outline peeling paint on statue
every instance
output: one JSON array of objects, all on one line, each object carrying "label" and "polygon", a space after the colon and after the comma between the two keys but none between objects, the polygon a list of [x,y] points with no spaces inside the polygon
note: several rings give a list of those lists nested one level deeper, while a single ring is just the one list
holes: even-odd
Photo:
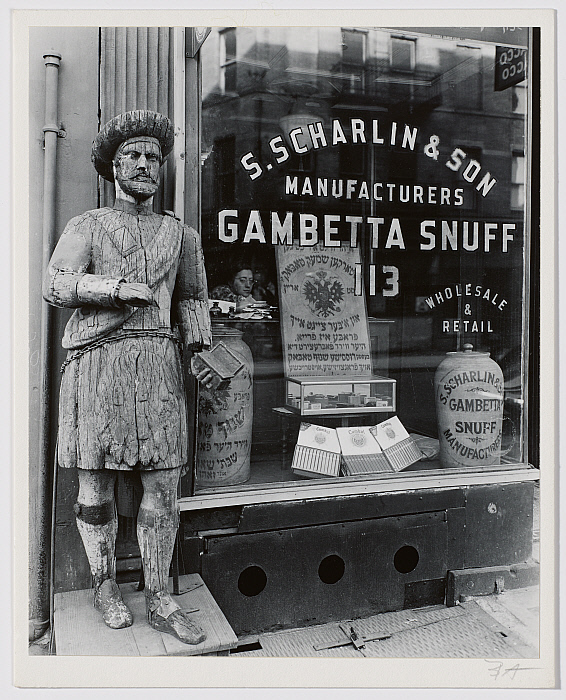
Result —
[{"label": "peeling paint on statue", "polygon": [[[197,352],[210,346],[211,338],[205,271],[199,234],[172,217],[152,213],[153,197],[159,185],[161,163],[173,148],[173,126],[165,116],[145,110],[120,114],[104,126],[93,143],[92,163],[103,178],[116,183],[115,207],[89,211],[69,221],[51,258],[44,282],[44,297],[50,304],[76,309],[67,325],[62,343],[70,351],[64,365],[60,396],[58,448],[60,466],[78,468],[79,490],[75,512],[94,580],[94,603],[108,627],[123,628],[132,624],[132,615],[124,603],[116,583],[115,542],[117,527],[114,487],[118,471],[139,471],[144,491],[136,525],[144,570],[147,617],[153,628],[172,634],[185,643],[198,644],[206,637],[172,598],[166,587],[179,519],[176,491],[179,478],[187,467],[188,448],[187,418],[179,344]],[[206,369],[196,377],[207,387],[211,376]],[[171,328],[171,311],[177,325]]]}]

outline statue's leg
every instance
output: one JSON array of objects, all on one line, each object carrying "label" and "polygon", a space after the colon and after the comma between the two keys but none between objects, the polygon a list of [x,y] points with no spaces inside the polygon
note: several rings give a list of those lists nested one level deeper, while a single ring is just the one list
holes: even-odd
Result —
[{"label": "statue's leg", "polygon": [[172,634],[184,643],[198,644],[207,637],[202,630],[189,619],[189,615],[181,610],[168,591],[168,578],[179,521],[179,510],[177,500],[177,486],[181,468],[164,470],[140,471],[144,494],[138,513],[137,530],[144,571],[146,604],[148,619],[151,626],[158,630]]},{"label": "statue's leg", "polygon": [[130,626],[133,621],[132,614],[124,603],[116,581],[115,543],[117,530],[117,520],[114,496],[115,473],[107,471],[94,471],[79,469],[79,492],[75,510],[77,524],[86,552],[94,582],[94,605],[102,614],[105,623],[114,630]]}]

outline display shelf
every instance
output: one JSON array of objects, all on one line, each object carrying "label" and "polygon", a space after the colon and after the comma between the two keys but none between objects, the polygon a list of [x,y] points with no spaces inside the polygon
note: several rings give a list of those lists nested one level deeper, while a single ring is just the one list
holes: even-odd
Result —
[{"label": "display shelf", "polygon": [[396,408],[396,380],[381,376],[343,377],[311,376],[313,377],[285,377],[286,395],[286,408],[300,415],[331,415],[393,412]]}]

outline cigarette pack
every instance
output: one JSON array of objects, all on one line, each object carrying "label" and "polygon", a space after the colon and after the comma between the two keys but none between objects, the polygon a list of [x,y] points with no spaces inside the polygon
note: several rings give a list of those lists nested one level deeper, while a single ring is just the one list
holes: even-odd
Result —
[{"label": "cigarette pack", "polygon": [[348,476],[394,471],[369,427],[344,427],[336,429],[342,452],[342,459],[341,466],[343,475]]},{"label": "cigarette pack", "polygon": [[312,477],[334,477],[339,475],[340,469],[340,445],[335,429],[306,423],[301,423],[291,466],[293,472],[298,475]]},{"label": "cigarette pack", "polygon": [[213,378],[210,388],[217,390],[225,389],[229,385],[230,381],[244,366],[243,362],[220,340],[210,351],[204,351],[193,356],[191,360],[192,371],[195,375],[206,368],[210,369],[213,373]]},{"label": "cigarette pack", "polygon": [[393,471],[397,472],[420,460],[423,456],[412,438],[402,424],[398,417],[396,416],[370,428],[370,430],[382,449],[385,456],[389,462]]}]

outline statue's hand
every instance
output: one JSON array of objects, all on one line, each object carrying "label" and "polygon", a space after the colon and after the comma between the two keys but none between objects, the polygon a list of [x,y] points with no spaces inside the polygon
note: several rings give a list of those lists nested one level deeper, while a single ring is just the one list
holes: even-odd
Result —
[{"label": "statue's hand", "polygon": [[131,283],[123,282],[118,286],[117,298],[119,301],[129,305],[138,307],[157,306],[157,303],[154,299],[152,290],[144,283]]},{"label": "statue's hand", "polygon": [[206,388],[211,388],[214,377],[214,374],[211,369],[205,367],[196,374],[194,375],[199,383]]}]

